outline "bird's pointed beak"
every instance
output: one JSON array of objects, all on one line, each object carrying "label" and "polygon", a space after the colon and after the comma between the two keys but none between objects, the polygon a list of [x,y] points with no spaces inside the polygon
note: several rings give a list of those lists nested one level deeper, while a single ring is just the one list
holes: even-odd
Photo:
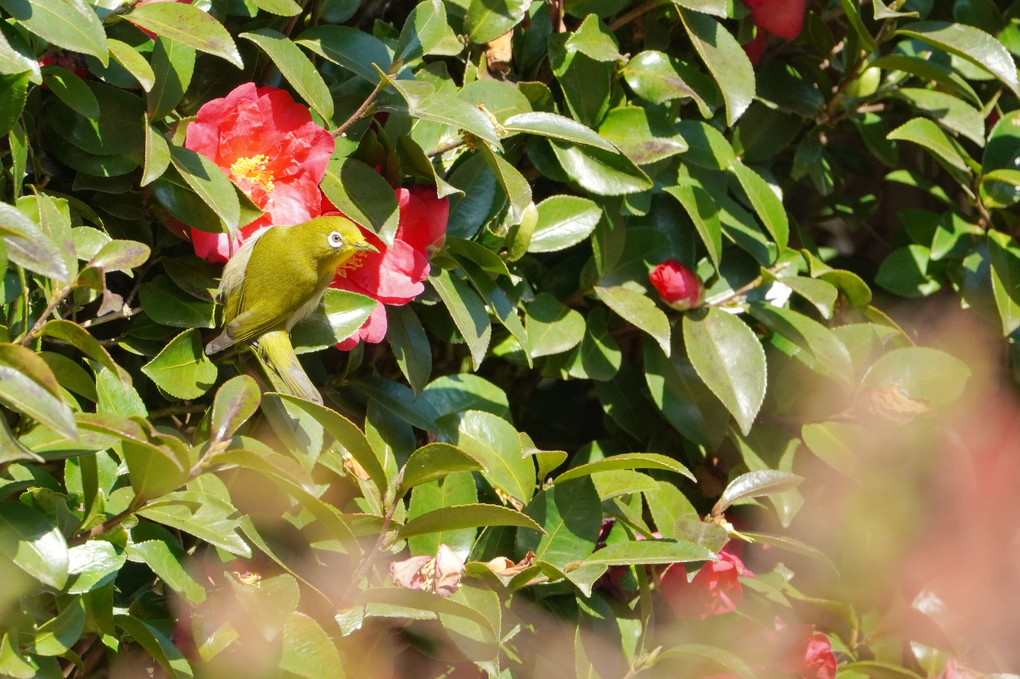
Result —
[{"label": "bird's pointed beak", "polygon": [[354,244],[354,247],[358,250],[372,252],[379,252],[377,248],[366,240],[358,244]]}]

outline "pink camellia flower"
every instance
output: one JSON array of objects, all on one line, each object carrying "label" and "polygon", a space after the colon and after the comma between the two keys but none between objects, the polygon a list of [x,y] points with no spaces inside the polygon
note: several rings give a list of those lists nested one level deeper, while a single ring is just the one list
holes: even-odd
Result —
[{"label": "pink camellia flower", "polygon": [[659,585],[663,598],[678,617],[687,618],[705,618],[734,610],[742,600],[742,590],[738,576],[753,577],[753,573],[746,568],[740,558],[731,552],[728,545],[719,552],[719,561],[706,563],[690,582],[688,581],[686,570],[681,562],[671,565],[660,577]]},{"label": "pink camellia flower", "polygon": [[668,260],[655,267],[649,276],[650,281],[667,304],[675,309],[683,311],[697,306],[701,301],[703,289],[701,282],[696,275],[690,269],[674,260]]},{"label": "pink camellia flower", "polygon": [[210,233],[191,228],[191,238],[197,255],[214,262],[224,262],[247,239],[270,226],[302,223],[320,215],[322,200],[318,185],[324,175],[328,161],[334,150],[334,141],[329,132],[314,123],[307,108],[296,103],[288,92],[281,89],[244,83],[223,98],[212,100],[203,105],[187,128],[185,146],[207,157],[222,169],[264,212],[262,216],[239,230],[232,238],[226,233]]},{"label": "pink camellia flower", "polygon": [[396,189],[399,209],[399,221],[392,246],[387,246],[372,233],[365,231],[367,239],[380,251],[359,253],[338,270],[331,287],[364,294],[379,302],[366,322],[358,331],[337,345],[341,350],[350,350],[361,340],[378,344],[386,334],[387,323],[384,305],[400,306],[411,301],[424,291],[424,282],[430,272],[429,255],[441,249],[444,243],[449,208],[447,199],[437,197],[433,188],[413,187]]},{"label": "pink camellia flower", "polygon": [[390,573],[392,581],[399,587],[432,592],[441,596],[450,596],[458,588],[465,565],[462,559],[445,544],[440,544],[435,557],[423,556],[412,557],[390,564]]}]

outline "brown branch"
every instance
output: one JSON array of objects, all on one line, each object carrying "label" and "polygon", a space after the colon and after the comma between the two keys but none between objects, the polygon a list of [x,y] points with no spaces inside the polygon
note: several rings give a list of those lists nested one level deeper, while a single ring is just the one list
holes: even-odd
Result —
[{"label": "brown branch", "polygon": [[85,533],[79,534],[74,536],[67,541],[69,546],[77,546],[86,542],[90,539],[104,534],[117,526],[136,512],[143,508],[145,504],[144,502],[139,506],[130,506],[115,516],[92,528]]},{"label": "brown branch", "polygon": [[348,129],[363,117],[385,86],[382,77],[375,88],[357,110],[342,124],[333,132],[333,137],[336,138],[345,134]]},{"label": "brown branch", "polygon": [[613,21],[609,26],[610,31],[615,31],[655,8],[658,4],[656,0],[650,0],[635,8]]},{"label": "brown branch", "polygon": [[31,329],[26,334],[20,343],[23,347],[35,338],[43,326],[48,321],[48,317],[54,312],[57,306],[65,300],[72,290],[71,286],[67,286],[57,291],[45,309]]}]

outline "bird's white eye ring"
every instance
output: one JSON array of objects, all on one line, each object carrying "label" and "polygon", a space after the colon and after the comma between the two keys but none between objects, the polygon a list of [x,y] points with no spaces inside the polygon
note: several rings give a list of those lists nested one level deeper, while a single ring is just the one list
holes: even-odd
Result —
[{"label": "bird's white eye ring", "polygon": [[328,238],[328,242],[331,247],[338,248],[342,246],[343,242],[342,235],[338,232],[334,231],[329,234]]}]

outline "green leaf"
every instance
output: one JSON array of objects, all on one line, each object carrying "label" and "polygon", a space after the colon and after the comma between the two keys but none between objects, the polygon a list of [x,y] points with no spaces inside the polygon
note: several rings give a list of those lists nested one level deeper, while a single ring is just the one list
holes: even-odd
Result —
[{"label": "green leaf", "polygon": [[130,476],[131,483],[137,498],[148,500],[160,498],[181,487],[187,480],[190,473],[190,460],[186,444],[177,440],[180,445],[175,445],[164,440],[164,445],[142,439],[138,440],[123,438],[121,445]]},{"label": "green leaf", "polygon": [[764,398],[767,374],[764,351],[755,334],[744,322],[732,315],[718,309],[710,308],[701,313],[686,313],[683,319],[683,334],[688,356],[697,374],[733,415],[745,436],[749,432]]},{"label": "green leaf", "polygon": [[875,389],[882,389],[895,385],[911,398],[927,400],[934,407],[941,407],[956,401],[972,372],[964,362],[945,352],[927,347],[905,347],[890,351],[876,361],[862,380],[862,385]]},{"label": "green leaf", "polygon": [[554,484],[564,483],[585,476],[610,470],[633,469],[655,469],[675,472],[695,481],[693,474],[677,461],[664,455],[652,453],[629,453],[610,456],[597,461],[571,468],[555,478]]},{"label": "green leaf", "polygon": [[[447,615],[456,616],[479,624],[496,636],[487,617],[472,607],[430,592],[394,587],[375,587],[357,594],[354,601],[357,607],[375,603],[428,612],[433,615]],[[339,622],[343,613],[337,616]],[[355,628],[360,627],[360,621]]]},{"label": "green leaf", "polygon": [[321,307],[297,323],[291,331],[291,340],[297,354],[306,353],[331,347],[354,334],[364,323],[379,303],[371,298],[361,294],[333,288],[325,290],[321,303]]},{"label": "green leaf", "polygon": [[131,377],[125,370],[115,363],[104,346],[97,340],[83,327],[69,320],[58,319],[49,321],[44,325],[40,333],[41,336],[49,337],[63,341],[71,345],[118,377],[122,384],[128,388],[131,384]]},{"label": "green leaf", "polygon": [[151,505],[139,511],[139,515],[155,522],[183,531],[230,553],[245,558],[251,558],[251,550],[247,544],[237,533],[239,522],[237,510],[224,500],[204,492],[188,491],[179,491],[163,498],[159,503]]},{"label": "green leaf", "polygon": [[554,155],[568,177],[591,193],[606,196],[613,196],[639,193],[652,188],[653,184],[645,172],[626,156],[618,151],[612,153],[596,147],[582,147],[553,140],[549,141]]},{"label": "green leaf", "polygon": [[20,502],[1,502],[0,507],[0,552],[25,572],[43,584],[58,590],[63,588],[68,578],[69,560],[66,540],[59,530],[42,514]]},{"label": "green leaf", "polygon": [[615,36],[595,14],[589,14],[575,31],[571,33],[565,44],[565,48],[569,51],[581,53],[596,61],[611,62],[621,61],[625,58],[620,52]]},{"label": "green leaf", "polygon": [[202,585],[191,576],[181,562],[186,556],[184,552],[161,540],[149,540],[128,545],[127,554],[135,560],[141,560],[148,565],[157,576],[169,587],[193,604],[201,604],[206,598],[207,594]]},{"label": "green leaf", "polygon": [[732,505],[742,499],[764,496],[785,492],[797,486],[803,481],[802,477],[786,472],[769,469],[764,469],[745,473],[731,480],[727,485],[722,495],[713,508],[712,512],[713,516],[720,516]]},{"label": "green leaf", "polygon": [[[439,508],[477,503],[478,499],[475,477],[471,472],[453,472],[440,479],[416,485],[412,492],[407,514],[408,521]],[[478,531],[474,528],[435,532],[409,538],[408,542],[412,555],[436,555],[439,545],[445,544],[462,558],[466,559],[475,541]]]},{"label": "green leaf", "polygon": [[156,659],[171,679],[190,679],[193,675],[189,664],[182,654],[168,637],[149,624],[133,616],[124,614],[114,614],[115,624],[122,629],[151,656]]},{"label": "green leaf", "polygon": [[530,184],[522,174],[502,156],[495,153],[486,145],[482,144],[477,149],[491,169],[502,187],[509,203],[506,222],[510,226],[520,224],[524,216],[525,211],[532,202],[532,194]]},{"label": "green leaf", "polygon": [[705,246],[713,265],[718,269],[722,253],[722,230],[719,218],[719,211],[711,195],[700,185],[693,183],[686,183],[664,189],[665,192],[677,199],[692,221],[698,234]]},{"label": "green leaf", "polygon": [[151,251],[147,245],[136,241],[122,240],[109,240],[88,261],[87,265],[109,271],[128,271],[141,265],[148,259]]},{"label": "green leaf", "polygon": [[979,146],[983,146],[985,142],[985,124],[984,115],[976,108],[962,101],[954,95],[934,90],[902,87],[895,91],[892,95],[905,101],[915,110],[926,113],[938,123],[952,132],[963,135]]},{"label": "green leaf", "polygon": [[735,174],[757,215],[771,235],[773,239],[780,248],[786,248],[789,236],[789,225],[786,211],[780,199],[773,191],[770,185],[758,174],[738,161],[731,163],[731,171]]},{"label": "green leaf", "polygon": [[91,6],[82,0],[0,0],[0,6],[13,18],[20,22],[26,29],[52,43],[66,49],[96,56],[104,67],[109,63],[106,35],[98,16]]},{"label": "green leaf", "polygon": [[915,118],[900,126],[888,134],[887,138],[893,140],[903,140],[912,142],[922,146],[932,153],[936,160],[945,167],[952,177],[958,181],[967,190],[973,162],[959,144],[954,140],[934,122],[925,118]]},{"label": "green leaf", "polygon": [[300,5],[292,0],[253,0],[254,4],[261,9],[277,15],[291,17],[300,14],[302,9]]},{"label": "green leaf", "polygon": [[148,92],[147,101],[147,108],[150,119],[159,120],[176,107],[191,83],[196,57],[195,49],[179,42],[175,42],[166,37],[158,37],[153,48],[151,62],[156,81]]},{"label": "green leaf", "polygon": [[[622,360],[622,352],[618,343],[608,329],[608,315],[604,309],[592,309],[586,317],[586,331],[580,347],[580,355],[581,369],[584,377],[599,381],[606,381],[612,379],[619,371]],[[575,372],[572,367],[571,374],[575,376]]]},{"label": "green leaf", "polygon": [[299,612],[294,612],[287,617],[283,627],[281,656],[277,667],[288,676],[309,679],[318,679],[322,677],[333,677],[340,679],[345,678],[344,664],[337,649],[329,635],[314,619]]},{"label": "green leaf", "polygon": [[164,349],[141,369],[158,387],[175,398],[183,400],[197,399],[204,394],[214,385],[218,372],[217,368],[206,355],[203,348],[201,336],[197,329],[189,329],[181,333],[167,344]]},{"label": "green leaf", "polygon": [[318,404],[303,400],[288,394],[273,394],[273,398],[278,398],[297,407],[310,415],[368,472],[370,477],[380,490],[384,492],[388,484],[383,467],[383,461],[376,455],[364,434],[355,424],[337,412]]},{"label": "green leaf", "polygon": [[517,550],[520,555],[532,550],[537,560],[550,563],[562,570],[567,564],[584,559],[592,554],[601,529],[602,515],[601,500],[590,478],[580,478],[568,483],[558,484],[544,490],[536,495],[528,505],[525,513],[537,522],[545,532],[539,533],[533,530],[518,529],[516,539]]},{"label": "green leaf", "polygon": [[531,357],[537,357],[565,352],[577,346],[582,340],[585,330],[585,321],[579,312],[563,305],[553,296],[547,293],[540,293],[534,300],[526,306],[526,322],[529,350]]},{"label": "green leaf", "polygon": [[547,44],[549,63],[559,84],[568,108],[573,118],[588,126],[596,126],[608,109],[612,90],[613,63],[597,61],[580,52],[568,50],[566,44],[570,37],[569,33],[554,33],[547,38]]},{"label": "green leaf", "polygon": [[220,167],[204,156],[192,150],[177,146],[169,146],[171,162],[187,183],[217,215],[223,223],[225,230],[232,232],[239,228],[240,206],[233,184]]},{"label": "green leaf", "polygon": [[27,95],[30,79],[30,71],[25,71],[14,74],[0,74],[0,86],[5,90],[5,96],[0,102],[0,135],[5,135],[16,127],[24,109],[27,99]]},{"label": "green leaf", "polygon": [[595,289],[596,294],[607,306],[618,314],[625,320],[647,333],[657,342],[667,356],[670,352],[670,325],[666,314],[659,309],[654,302],[644,294],[624,285],[618,285],[608,286],[598,285]]},{"label": "green leaf", "polygon": [[42,231],[34,222],[13,206],[0,203],[0,236],[3,236],[8,256],[11,261],[31,271],[63,283],[70,282],[71,274],[66,264],[62,249],[50,236]]},{"label": "green leaf", "polygon": [[689,146],[660,112],[636,106],[625,106],[610,110],[599,126],[599,134],[616,145],[625,154],[638,165],[647,165],[668,158],[686,151]]},{"label": "green leaf", "polygon": [[301,51],[296,44],[282,34],[272,29],[265,28],[240,34],[240,36],[254,43],[264,51],[283,76],[293,87],[298,94],[325,120],[329,121],[333,114],[333,101],[329,89],[313,63]]},{"label": "green leaf", "polygon": [[671,663],[675,660],[683,661],[682,666],[688,666],[694,662],[700,664],[706,660],[744,679],[754,679],[758,678],[758,673],[736,654],[730,651],[710,645],[689,643],[687,644],[673,645],[659,653],[654,659],[655,663]]},{"label": "green leaf", "polygon": [[916,243],[896,249],[885,258],[875,276],[875,284],[904,297],[920,297],[930,295],[940,289],[941,283],[927,273],[928,265],[931,258],[931,252],[929,248]]},{"label": "green leaf", "polygon": [[992,289],[1002,325],[1003,336],[1007,337],[1020,327],[1020,250],[1009,236],[995,230],[989,230],[987,239]]},{"label": "green leaf", "polygon": [[680,9],[680,16],[693,44],[719,86],[725,104],[727,124],[732,126],[752,102],[755,92],[755,80],[753,67],[742,47],[732,35],[716,20],[703,14]]},{"label": "green leaf", "polygon": [[28,652],[43,656],[56,656],[65,654],[78,642],[84,630],[86,619],[86,608],[84,599],[80,597],[75,597],[60,610],[59,614],[48,619],[37,627],[32,638],[28,640]]},{"label": "green leaf", "polygon": [[775,307],[767,304],[755,303],[750,306],[751,314],[773,331],[806,352],[812,360],[798,354],[814,370],[832,379],[840,381],[849,386],[853,372],[852,360],[849,353],[839,337],[828,328],[805,315],[791,309]]},{"label": "green leaf", "polygon": [[440,0],[424,0],[412,10],[403,25],[396,50],[396,60],[403,62],[411,61],[432,54],[448,56],[455,56],[463,50],[463,46],[448,24],[445,3]]},{"label": "green leaf", "polygon": [[506,394],[501,388],[479,376],[471,373],[459,373],[440,377],[432,381],[422,393],[421,397],[438,417],[470,410],[479,410],[503,417],[508,416],[509,408]]},{"label": "green leaf", "polygon": [[353,221],[367,228],[378,236],[386,245],[391,245],[399,222],[399,211],[397,199],[392,188],[381,175],[364,163],[350,157],[342,159],[334,159],[329,162],[322,184],[323,192],[335,206]]},{"label": "green leaf", "polygon": [[617,152],[616,147],[602,137],[595,131],[583,124],[570,118],[549,112],[538,111],[515,114],[509,117],[503,122],[503,127],[511,134],[526,133],[556,139],[561,141],[597,147],[609,152]]},{"label": "green leaf", "polygon": [[125,19],[160,36],[165,37],[196,49],[225,59],[240,69],[244,66],[240,55],[234,42],[226,28],[210,15],[195,6],[176,2],[153,2],[134,6],[128,14],[124,15]]},{"label": "green leaf", "polygon": [[641,541],[626,541],[609,544],[583,560],[584,565],[595,564],[607,566],[651,565],[698,561],[716,561],[715,553],[700,545],[685,541],[663,540],[643,540]]},{"label": "green leaf", "polygon": [[166,275],[159,275],[142,284],[139,290],[139,300],[147,315],[155,322],[172,327],[189,328],[216,328],[215,313],[215,305],[211,302],[200,301],[178,288]]},{"label": "green leaf", "polygon": [[692,120],[683,120],[677,124],[677,128],[688,144],[688,150],[683,156],[683,160],[699,167],[713,170],[727,170],[737,165],[737,158],[731,145],[719,131],[706,123]]},{"label": "green leaf", "polygon": [[148,61],[133,47],[126,43],[110,38],[108,44],[111,55],[134,77],[145,92],[150,92],[155,84],[155,74]]},{"label": "green leaf", "polygon": [[126,561],[126,555],[111,543],[104,540],[91,540],[68,550],[69,573],[75,577],[68,583],[67,589],[70,594],[80,594],[95,590],[112,582]]},{"label": "green leaf", "polygon": [[401,489],[406,490],[421,484],[431,482],[457,472],[482,470],[482,465],[469,455],[455,446],[443,443],[430,443],[414,451],[404,465],[401,483]]},{"label": "green leaf", "polygon": [[225,383],[218,389],[214,399],[210,427],[211,439],[217,441],[226,441],[257,411],[261,397],[261,393],[254,379],[246,375],[238,375]]},{"label": "green leaf", "polygon": [[450,315],[469,348],[475,370],[479,367],[487,352],[491,335],[491,328],[488,315],[484,306],[477,294],[460,279],[452,276],[446,271],[440,270],[429,275],[429,280],[448,310]]},{"label": "green leaf", "polygon": [[475,44],[485,44],[503,35],[515,27],[525,17],[530,3],[523,0],[493,0],[495,1],[478,3],[474,2],[467,3],[467,8],[464,19],[463,32],[467,34],[469,40]]},{"label": "green leaf", "polygon": [[484,467],[487,480],[494,486],[520,501],[525,502],[533,495],[536,480],[534,463],[531,457],[523,454],[520,438],[516,429],[505,420],[488,412],[471,410],[458,415],[456,432],[444,433],[443,437],[460,448]]},{"label": "green leaf", "polygon": [[390,111],[415,118],[432,121],[468,132],[498,149],[502,149],[497,132],[490,118],[476,107],[456,97],[453,93],[436,88],[432,83],[414,80],[394,80],[387,77],[387,81],[399,93],[406,103],[406,109],[388,104],[379,104],[379,110]]},{"label": "green leaf", "polygon": [[602,209],[593,201],[578,196],[564,195],[553,195],[537,204],[538,219],[527,250],[534,253],[557,251],[581,242],[591,234],[602,215]]},{"label": "green leaf", "polygon": [[420,394],[431,375],[432,367],[432,349],[423,325],[411,305],[387,307],[388,327],[386,337],[399,367],[415,394]]},{"label": "green leaf", "polygon": [[621,71],[628,85],[638,96],[656,105],[677,99],[691,97],[700,101],[699,95],[681,77],[668,54],[655,50],[646,50],[635,55]]},{"label": "green leaf", "polygon": [[368,33],[346,26],[320,25],[304,31],[298,38],[296,42],[328,60],[345,68],[373,85],[381,81],[376,68],[384,72],[389,72],[393,58],[391,49],[379,39]]},{"label": "green leaf", "polygon": [[46,65],[41,71],[44,83],[62,102],[79,114],[87,118],[99,118],[101,113],[98,101],[93,93],[81,78],[71,71],[62,67],[54,65]]},{"label": "green leaf", "polygon": [[1015,95],[1020,96],[1020,83],[1018,83],[1017,68],[1008,50],[992,36],[977,28],[960,23],[951,23],[935,21],[912,22],[897,30],[896,34],[911,37],[961,57],[993,75],[1009,88]]},{"label": "green leaf", "polygon": [[66,438],[73,440],[79,436],[70,407],[65,403],[56,379],[46,362],[29,349],[13,344],[0,343],[0,403],[17,412],[23,413]]},{"label": "green leaf", "polygon": [[444,507],[418,516],[406,523],[399,531],[399,535],[403,538],[430,533],[488,526],[518,526],[541,532],[543,528],[527,515],[513,509],[491,504],[472,504]]}]

